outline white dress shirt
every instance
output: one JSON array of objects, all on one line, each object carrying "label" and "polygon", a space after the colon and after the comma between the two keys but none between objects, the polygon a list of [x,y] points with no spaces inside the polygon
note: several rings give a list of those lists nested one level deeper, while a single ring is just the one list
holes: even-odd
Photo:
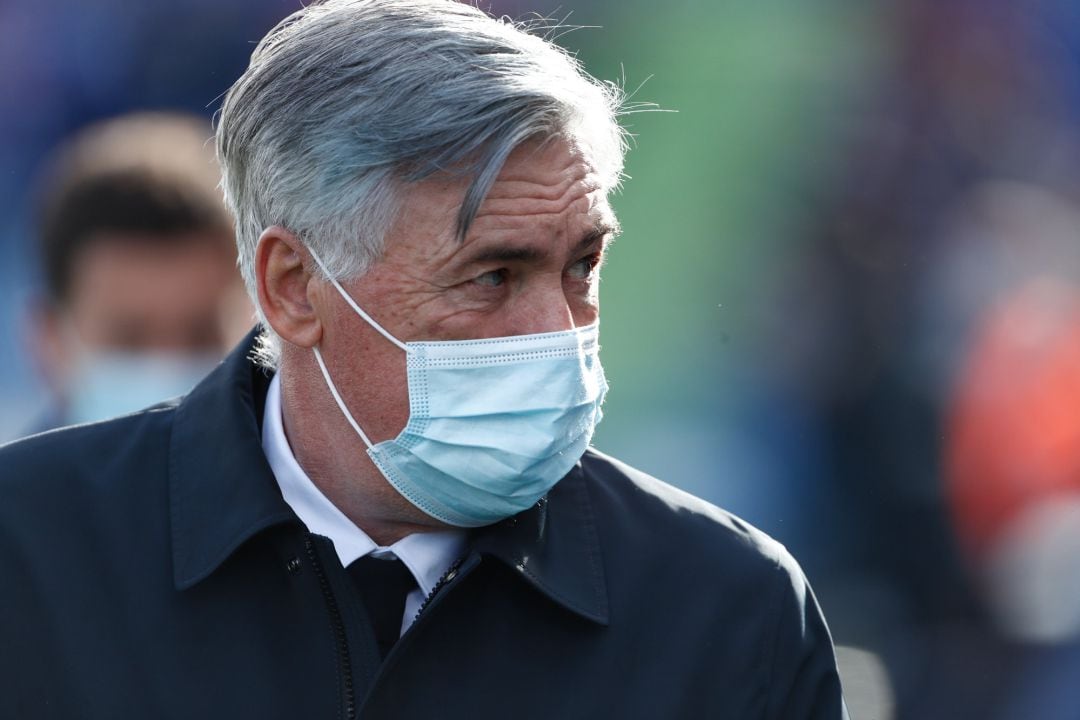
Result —
[{"label": "white dress shirt", "polygon": [[262,429],[262,443],[264,452],[286,502],[311,532],[330,539],[343,566],[347,566],[364,555],[371,554],[377,557],[394,556],[401,560],[416,580],[418,587],[407,595],[401,633],[405,632],[415,618],[424,600],[438,581],[464,549],[465,531],[453,530],[410,534],[387,547],[378,545],[335,506],[314,484],[297,462],[286,437],[282,420],[280,375],[275,375],[271,382],[266,399]]}]

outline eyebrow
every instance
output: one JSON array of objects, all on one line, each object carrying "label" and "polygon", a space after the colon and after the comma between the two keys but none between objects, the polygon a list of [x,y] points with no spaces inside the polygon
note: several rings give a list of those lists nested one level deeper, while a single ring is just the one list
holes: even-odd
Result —
[{"label": "eyebrow", "polygon": [[[484,249],[468,259],[468,264],[476,264],[492,262],[530,262],[540,260],[546,255],[545,251],[532,247],[512,247],[498,246]],[[573,249],[574,254],[580,253],[603,241],[606,236],[617,234],[617,227],[606,223],[600,223],[583,236]]]}]

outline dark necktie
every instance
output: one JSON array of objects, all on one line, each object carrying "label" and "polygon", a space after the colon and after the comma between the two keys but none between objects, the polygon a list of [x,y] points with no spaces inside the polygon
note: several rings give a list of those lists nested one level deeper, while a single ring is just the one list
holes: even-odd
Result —
[{"label": "dark necktie", "polygon": [[406,597],[417,585],[409,569],[397,558],[380,559],[367,555],[349,565],[348,570],[359,592],[372,623],[381,658],[385,658],[400,635],[403,618]]}]

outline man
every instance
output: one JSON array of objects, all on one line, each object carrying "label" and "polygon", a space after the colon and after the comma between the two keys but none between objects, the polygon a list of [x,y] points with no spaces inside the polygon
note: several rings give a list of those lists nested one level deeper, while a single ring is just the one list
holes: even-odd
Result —
[{"label": "man", "polygon": [[270,32],[225,100],[217,133],[227,199],[236,217],[241,270],[263,320],[261,328],[184,400],[123,419],[31,439],[0,452],[0,565],[3,569],[3,715],[71,717],[658,718],[842,718],[845,714],[828,631],[799,568],[781,546],[729,515],[588,448],[606,388],[597,352],[597,271],[616,226],[606,196],[619,177],[623,150],[615,91],[590,79],[558,48],[467,6],[443,0],[331,0],[305,8]]},{"label": "man", "polygon": [[41,187],[37,239],[44,272],[44,297],[35,305],[30,344],[53,398],[49,415],[36,429],[98,420],[139,409],[160,400],[187,392],[245,333],[253,311],[234,270],[235,250],[228,214],[217,189],[220,175],[208,141],[212,131],[202,119],[177,113],[137,113],[90,125],[61,146],[48,162]]}]

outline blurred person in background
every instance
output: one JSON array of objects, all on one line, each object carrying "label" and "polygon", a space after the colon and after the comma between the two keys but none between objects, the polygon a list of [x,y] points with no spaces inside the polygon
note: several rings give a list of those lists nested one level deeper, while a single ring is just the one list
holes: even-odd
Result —
[{"label": "blurred person in background", "polygon": [[141,409],[156,402],[187,392],[248,329],[253,314],[236,267],[232,226],[217,187],[220,175],[211,142],[212,128],[200,118],[178,113],[137,113],[90,125],[59,147],[47,164],[39,187],[37,238],[46,293],[35,304],[29,330],[32,353],[54,398],[49,414],[30,429],[37,431],[61,425],[93,421]]},{"label": "blurred person in background", "polygon": [[[994,720],[1068,720],[1076,717],[1076,690],[1080,667],[1080,574],[1076,571],[1080,548],[1080,242],[1080,208],[1074,199],[1048,184],[999,180],[978,185],[958,206],[946,233],[949,240],[930,296],[970,315],[970,330],[958,339],[953,372],[944,393],[943,464],[946,505],[980,612],[965,622],[968,643],[954,642],[951,659],[966,658],[964,674],[977,679],[967,701],[972,712]],[[958,694],[940,642],[932,659],[945,686],[936,692]]]},{"label": "blurred person in background", "polygon": [[133,4],[125,0],[49,0],[3,0],[0,4],[0,65],[7,70],[0,75],[0,335],[0,364],[6,369],[0,385],[5,400],[0,405],[0,442],[50,423],[51,392],[33,355],[26,326],[31,307],[44,297],[43,276],[39,271],[35,209],[41,164],[57,145],[92,123],[151,108],[186,112],[209,121],[214,100],[246,66],[251,42],[296,6],[295,0],[231,0],[227,3],[203,0],[149,0]]},{"label": "blurred person in background", "polygon": [[1008,672],[985,689],[995,702],[985,717],[997,720],[1069,720],[1077,716],[1077,682],[1080,672],[1080,466],[1080,287],[1057,277],[1035,277],[1004,295],[987,313],[974,339],[951,401],[947,437],[947,485],[953,517],[969,563],[969,571],[997,638],[999,662]]},{"label": "blurred person in background", "polygon": [[330,0],[294,13],[266,37],[225,99],[217,134],[227,197],[235,217],[241,269],[263,322],[192,393],[177,402],[108,422],[36,436],[0,450],[0,634],[7,643],[0,660],[0,714],[67,717],[478,717],[763,718],[771,720],[839,720],[846,715],[829,632],[802,570],[783,546],[737,518],[588,447],[608,388],[599,359],[599,270],[618,226],[608,198],[621,179],[625,146],[623,93],[588,76],[568,53],[519,26],[450,0]]}]

